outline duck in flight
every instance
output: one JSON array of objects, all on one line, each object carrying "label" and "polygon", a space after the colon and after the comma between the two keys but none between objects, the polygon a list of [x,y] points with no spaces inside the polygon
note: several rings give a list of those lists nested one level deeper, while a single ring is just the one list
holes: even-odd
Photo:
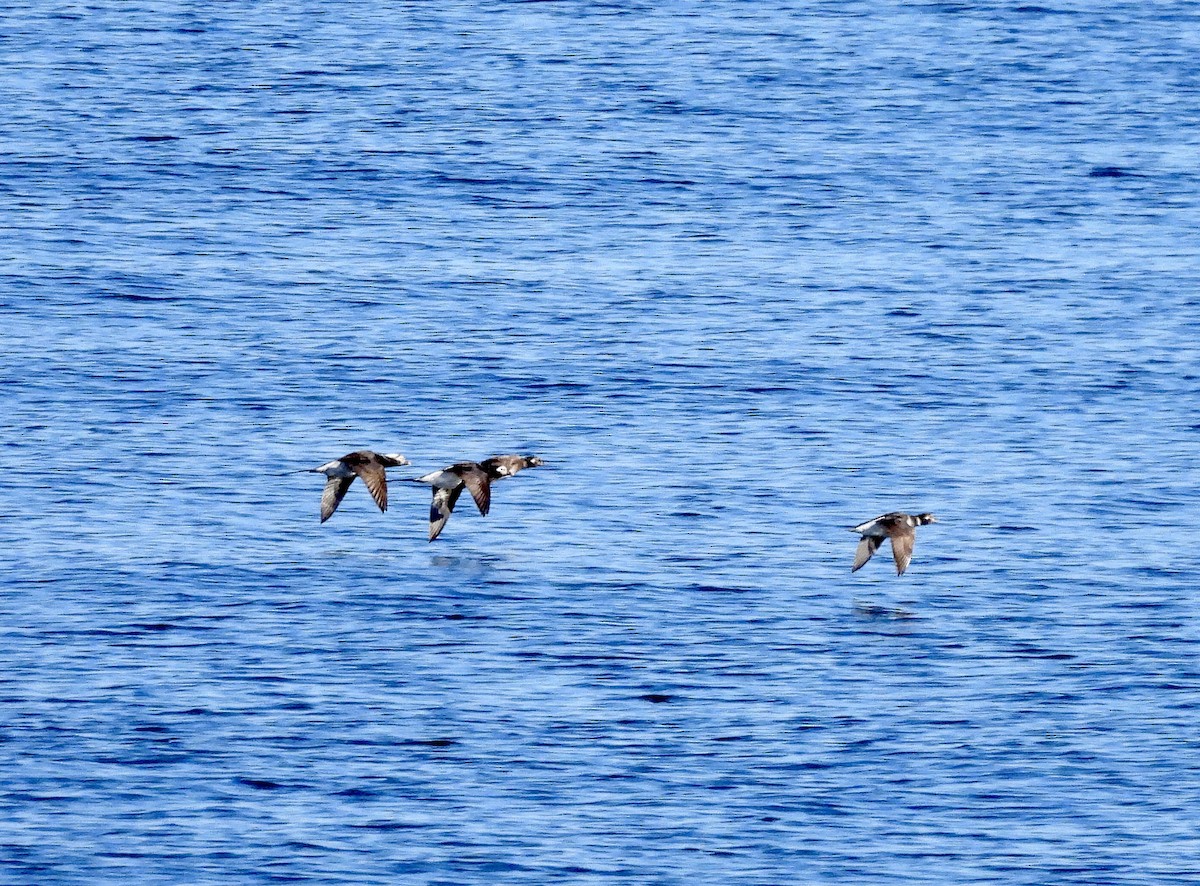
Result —
[{"label": "duck in flight", "polygon": [[441,532],[464,488],[470,493],[481,515],[486,516],[490,510],[491,485],[493,481],[512,476],[526,468],[541,466],[545,462],[537,456],[502,455],[492,457],[478,463],[469,461],[461,462],[412,480],[431,485],[433,496],[430,513],[429,542],[435,540]]},{"label": "duck in flight", "polygon": [[340,458],[307,471],[315,473],[324,473],[327,479],[322,496],[320,522],[328,520],[337,508],[356,477],[361,478],[380,510],[386,512],[388,503],[386,469],[411,464],[402,454],[381,454],[366,450],[351,452]]},{"label": "duck in flight", "polygon": [[917,526],[938,522],[932,513],[912,515],[901,512],[893,512],[879,516],[850,529],[862,536],[859,542],[851,572],[855,572],[868,562],[885,539],[890,539],[898,576],[903,574],[909,565],[912,556],[915,539],[915,530]]}]

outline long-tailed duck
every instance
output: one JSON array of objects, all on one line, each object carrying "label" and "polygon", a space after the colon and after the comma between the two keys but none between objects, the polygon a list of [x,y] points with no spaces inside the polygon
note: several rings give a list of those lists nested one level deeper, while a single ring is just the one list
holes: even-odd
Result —
[{"label": "long-tailed duck", "polygon": [[856,571],[868,562],[885,539],[890,538],[898,575],[903,574],[908,566],[912,556],[915,539],[915,527],[937,522],[933,514],[926,513],[911,515],[901,512],[893,512],[880,516],[854,527],[850,531],[860,533],[862,537],[858,545],[852,571]]},{"label": "long-tailed duck", "polygon": [[381,454],[366,450],[351,452],[341,458],[309,470],[307,472],[324,473],[327,479],[322,496],[320,522],[324,522],[329,519],[337,508],[356,477],[361,478],[381,511],[386,512],[388,502],[386,468],[408,465],[410,461],[400,454]]},{"label": "long-tailed duck", "polygon": [[514,475],[525,468],[540,466],[545,462],[537,456],[501,455],[492,457],[478,463],[468,461],[458,463],[412,480],[431,485],[433,496],[430,512],[429,541],[435,540],[441,532],[464,488],[469,491],[481,515],[487,516],[490,508],[490,486],[493,481]]}]

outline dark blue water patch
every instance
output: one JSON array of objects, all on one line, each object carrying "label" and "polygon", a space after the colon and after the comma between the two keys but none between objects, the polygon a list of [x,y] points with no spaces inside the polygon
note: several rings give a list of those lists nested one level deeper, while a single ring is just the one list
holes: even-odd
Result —
[{"label": "dark blue water patch", "polygon": [[438,748],[452,747],[459,744],[458,740],[446,738],[437,738],[433,739],[406,739],[396,743],[400,746],[414,746]]},{"label": "dark blue water patch", "polygon": [[648,693],[637,697],[640,699],[655,704],[661,704],[674,701],[675,697],[671,695],[659,693]]},{"label": "dark blue water patch", "polygon": [[1074,654],[1062,652],[1055,652],[1035,646],[1023,646],[1010,649],[1009,653],[1019,658],[1039,659],[1050,661],[1072,661],[1078,657]]},{"label": "dark blue water patch", "polygon": [[253,788],[254,790],[273,791],[283,789],[288,786],[281,783],[263,779],[259,779],[248,777],[239,777],[234,779],[234,783]]},{"label": "dark blue water patch", "polygon": [[96,758],[96,762],[102,765],[110,765],[126,767],[166,768],[172,765],[190,760],[192,756],[191,751],[181,750],[177,753],[167,754],[167,753],[128,757],[124,756],[101,756]]},{"label": "dark blue water patch", "polygon": [[353,829],[361,829],[384,832],[418,830],[434,826],[425,822],[407,822],[380,820],[361,823],[354,823],[347,825]]},{"label": "dark blue water patch", "polygon": [[[183,296],[175,294],[146,294],[125,290],[123,291],[111,291],[98,293],[96,297],[107,301],[143,303],[178,303],[186,300]],[[155,282],[145,282],[138,285],[143,289],[161,290],[167,287]]]},{"label": "dark blue water patch", "polygon": [[143,632],[148,633],[160,633],[179,630],[196,631],[209,631],[216,630],[215,626],[207,625],[181,625],[165,623],[136,623],[124,626],[132,630],[133,633]]},{"label": "dark blue water patch", "polygon": [[376,799],[387,794],[381,790],[354,787],[345,789],[335,792],[335,796],[345,797],[353,799]]},{"label": "dark blue water patch", "polygon": [[706,584],[696,584],[691,586],[691,591],[698,594],[704,594],[723,595],[727,594],[738,595],[754,593],[756,589],[747,587],[725,586]]},{"label": "dark blue water patch", "polygon": [[277,709],[284,711],[311,711],[316,710],[316,705],[306,702],[293,701],[279,705]]},{"label": "dark blue water patch", "polygon": [[745,393],[757,395],[765,395],[787,393],[793,393],[797,389],[791,386],[779,385],[759,385],[757,386],[751,386],[744,389]]}]

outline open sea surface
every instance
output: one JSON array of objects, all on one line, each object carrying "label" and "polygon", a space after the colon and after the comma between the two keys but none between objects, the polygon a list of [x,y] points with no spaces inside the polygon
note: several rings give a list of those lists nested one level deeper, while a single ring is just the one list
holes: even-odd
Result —
[{"label": "open sea surface", "polygon": [[[1191,2],[532,2],[184,3],[103,0],[0,5],[0,466],[0,882],[18,884],[875,884],[1194,884],[1200,881],[1200,552],[1200,7]],[[486,520],[465,500],[435,543],[426,542],[429,490],[398,479],[501,452],[538,453],[547,465],[498,484]],[[323,477],[297,472],[359,448],[407,454],[382,515],[358,482],[329,523],[317,523]],[[907,574],[896,577],[888,547],[852,576],[853,525],[888,510],[933,511]]]}]

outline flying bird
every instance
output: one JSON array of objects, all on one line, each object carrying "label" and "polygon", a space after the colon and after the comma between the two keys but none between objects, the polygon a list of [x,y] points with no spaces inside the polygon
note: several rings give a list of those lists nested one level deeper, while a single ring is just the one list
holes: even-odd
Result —
[{"label": "flying bird", "polygon": [[858,545],[852,570],[854,573],[869,561],[885,539],[890,539],[898,576],[903,574],[909,565],[912,556],[915,539],[915,527],[937,522],[933,514],[927,513],[912,515],[901,512],[892,512],[875,518],[849,529],[862,535]]},{"label": "flying bird", "polygon": [[430,513],[429,542],[435,540],[443,529],[464,489],[470,493],[481,515],[486,516],[490,510],[491,482],[513,475],[526,468],[545,464],[538,456],[501,455],[492,457],[478,463],[469,461],[461,462],[412,480],[431,485],[433,495]]},{"label": "flying bird", "polygon": [[337,508],[356,477],[361,478],[381,511],[386,513],[388,502],[386,468],[411,464],[402,454],[380,454],[365,449],[347,454],[341,458],[311,469],[306,472],[323,473],[327,478],[322,496],[320,522],[328,520]]}]

